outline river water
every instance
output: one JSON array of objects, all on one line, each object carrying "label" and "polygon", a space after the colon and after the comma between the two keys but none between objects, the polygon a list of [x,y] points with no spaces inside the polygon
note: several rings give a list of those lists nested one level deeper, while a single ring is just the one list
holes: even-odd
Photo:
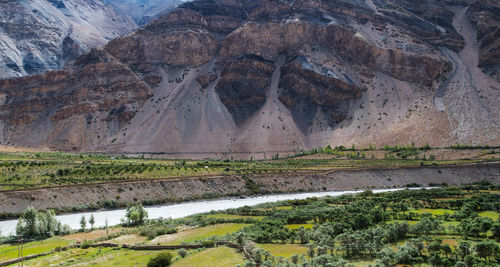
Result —
[{"label": "river water", "polygon": [[[174,219],[189,216],[195,214],[240,207],[257,205],[263,203],[273,202],[285,200],[302,199],[313,197],[336,196],[347,194],[353,194],[362,192],[362,190],[357,191],[332,191],[303,193],[285,194],[267,195],[243,198],[232,198],[212,200],[198,201],[147,207],[146,208],[150,219],[163,218],[170,218]],[[107,210],[88,212],[82,212],[60,215],[55,216],[63,225],[67,224],[73,229],[80,229],[80,220],[83,215],[88,220],[93,213],[95,219],[95,223],[94,227],[104,227],[107,219],[109,226],[117,225],[121,223],[121,219],[125,217],[125,209],[119,209],[115,210]],[[0,222],[0,230],[2,235],[15,234],[15,228],[18,220],[6,220]],[[407,188],[397,188],[395,189],[382,189],[372,190],[374,193],[387,192],[406,189]]]}]

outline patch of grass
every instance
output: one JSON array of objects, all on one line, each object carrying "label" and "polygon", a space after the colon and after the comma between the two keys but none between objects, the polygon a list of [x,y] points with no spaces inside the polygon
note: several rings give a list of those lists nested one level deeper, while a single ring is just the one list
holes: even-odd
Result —
[{"label": "patch of grass", "polygon": [[435,216],[439,215],[450,214],[450,215],[456,212],[457,211],[445,209],[431,209],[421,208],[423,209],[413,210],[413,212],[417,212],[421,214],[425,214],[427,213],[431,214]]},{"label": "patch of grass", "polygon": [[171,266],[174,267],[182,267],[186,266],[193,267],[204,267],[208,266],[227,267],[233,267],[242,264],[244,260],[243,256],[234,249],[223,246],[220,247],[207,249],[189,256],[173,263]]},{"label": "patch of grass", "polygon": [[302,255],[307,253],[307,247],[305,246],[300,245],[296,244],[259,244],[256,246],[258,246],[263,249],[270,252],[272,256],[282,256],[287,258],[292,256],[293,255]]},{"label": "patch of grass", "polygon": [[147,237],[138,235],[139,234],[126,234],[128,235],[123,235],[105,242],[109,243],[113,243],[121,245],[123,244],[132,245],[138,244],[142,243],[147,240]]},{"label": "patch of grass", "polygon": [[[70,244],[70,241],[59,238],[51,238],[41,241],[35,241],[27,243],[23,245],[23,255],[25,256],[47,252],[52,250],[58,247],[64,247]],[[0,261],[4,261],[16,258],[18,257],[18,245],[5,245],[0,245]]]},{"label": "patch of grass", "polygon": [[497,221],[498,217],[499,219],[499,214],[498,212],[490,211],[486,211],[478,213],[480,216],[485,217],[491,218],[492,220]]},{"label": "patch of grass", "polygon": [[285,226],[287,228],[292,230],[293,229],[297,229],[301,227],[303,227],[307,229],[309,229],[313,228],[314,224],[289,224]]},{"label": "patch of grass", "polygon": [[159,243],[163,245],[170,244],[195,243],[193,242],[198,241],[207,239],[213,236],[223,236],[229,233],[235,232],[244,227],[250,224],[239,224],[229,223],[227,224],[220,224],[203,227],[195,228],[173,234],[162,235],[157,237],[150,242],[152,244],[157,244]]},{"label": "patch of grass", "polygon": [[71,265],[94,266],[104,267],[107,266],[146,266],[146,265],[150,258],[164,251],[138,251],[125,249],[109,248],[93,248],[83,249],[75,248],[67,251],[63,251],[50,255],[28,261],[26,265],[33,266],[50,266],[59,265],[66,266]]}]

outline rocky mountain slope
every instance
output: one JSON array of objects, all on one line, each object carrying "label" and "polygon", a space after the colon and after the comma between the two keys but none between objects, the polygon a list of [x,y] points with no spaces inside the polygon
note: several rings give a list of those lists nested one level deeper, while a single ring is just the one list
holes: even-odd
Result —
[{"label": "rocky mountain slope", "polygon": [[0,0],[0,78],[17,77],[26,75],[43,73],[48,70],[57,70],[62,68],[65,63],[86,52],[93,48],[100,47],[112,39],[131,32],[146,21],[165,13],[180,1],[137,0],[133,1],[107,0]]},{"label": "rocky mountain slope", "polygon": [[416,143],[443,146],[455,143],[482,144],[499,144],[498,47],[498,4],[493,1],[480,4],[470,1],[338,0],[198,0],[183,4],[177,9],[155,20],[131,34],[116,38],[100,49],[96,49],[70,63],[61,71],[21,78],[0,81],[0,137],[2,143],[55,149],[124,152],[161,152],[191,154],[211,153],[291,151],[327,145]]},{"label": "rocky mountain slope", "polygon": [[186,1],[180,0],[101,0],[106,4],[112,7],[120,14],[125,14],[130,16],[138,25],[142,25],[147,23],[156,18],[167,13],[180,4]]}]

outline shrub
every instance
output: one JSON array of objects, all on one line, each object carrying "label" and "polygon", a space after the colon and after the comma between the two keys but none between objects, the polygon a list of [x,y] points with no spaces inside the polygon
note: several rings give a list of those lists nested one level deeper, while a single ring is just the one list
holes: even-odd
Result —
[{"label": "shrub", "polygon": [[212,240],[205,240],[200,243],[203,245],[203,246],[208,248],[209,247],[213,247],[215,246],[215,242]]},{"label": "shrub", "polygon": [[91,242],[86,240],[85,241],[84,240],[80,246],[80,248],[85,249],[89,248],[91,244]]},{"label": "shrub", "polygon": [[163,267],[168,266],[171,264],[172,260],[172,254],[168,252],[163,252],[154,257],[150,259],[147,265],[147,267]]},{"label": "shrub", "polygon": [[178,250],[177,253],[178,253],[180,257],[184,258],[187,254],[187,251],[184,249],[182,248]]}]

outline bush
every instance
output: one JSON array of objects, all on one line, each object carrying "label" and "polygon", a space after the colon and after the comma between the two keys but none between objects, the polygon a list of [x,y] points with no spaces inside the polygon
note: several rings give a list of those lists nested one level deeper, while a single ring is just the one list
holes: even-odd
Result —
[{"label": "bush", "polygon": [[163,252],[154,257],[150,259],[147,265],[147,267],[163,267],[168,266],[171,264],[172,260],[172,254],[168,252]]},{"label": "bush", "polygon": [[91,242],[86,240],[85,241],[84,240],[80,246],[80,248],[85,249],[89,248],[91,244]]},{"label": "bush", "polygon": [[203,245],[203,246],[208,248],[209,247],[214,247],[215,245],[215,241],[211,240],[205,240],[200,243]]},{"label": "bush", "polygon": [[184,258],[187,254],[187,251],[184,249],[182,248],[178,250],[177,253],[178,253],[180,257]]}]

